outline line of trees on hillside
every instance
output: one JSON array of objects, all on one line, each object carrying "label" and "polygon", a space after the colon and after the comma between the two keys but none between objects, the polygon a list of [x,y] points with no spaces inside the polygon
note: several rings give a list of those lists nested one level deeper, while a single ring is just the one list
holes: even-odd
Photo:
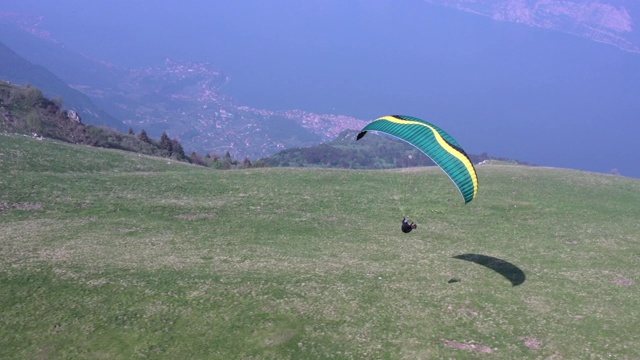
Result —
[{"label": "line of trees on hillside", "polygon": [[[163,131],[160,138],[157,142],[149,137],[144,128],[137,136],[139,140],[157,146],[161,151],[160,156],[172,158],[182,161],[185,160],[197,165],[224,170],[240,168],[244,169],[258,167],[264,167],[268,165],[262,160],[251,162],[249,158],[245,157],[242,161],[232,158],[231,154],[227,150],[223,157],[217,153],[207,153],[204,155],[199,154],[195,151],[191,151],[190,155],[186,155],[180,142],[175,139],[170,139],[166,131]],[[134,130],[129,127],[129,134],[135,136]]]}]

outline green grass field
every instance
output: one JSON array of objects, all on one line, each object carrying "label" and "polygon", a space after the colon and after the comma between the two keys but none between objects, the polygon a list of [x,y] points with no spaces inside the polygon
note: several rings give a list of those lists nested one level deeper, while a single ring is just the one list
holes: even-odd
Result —
[{"label": "green grass field", "polygon": [[[0,134],[0,359],[53,359],[66,358],[115,359],[153,358],[174,359],[425,359],[448,358],[639,359],[640,350],[640,180],[578,171],[505,165],[479,165],[480,192],[478,198],[466,206],[450,180],[438,168],[374,171],[280,168],[218,171],[127,153]],[[400,219],[406,214],[418,223],[418,229],[408,235],[400,232]],[[488,261],[465,261],[454,256],[466,255]]]}]

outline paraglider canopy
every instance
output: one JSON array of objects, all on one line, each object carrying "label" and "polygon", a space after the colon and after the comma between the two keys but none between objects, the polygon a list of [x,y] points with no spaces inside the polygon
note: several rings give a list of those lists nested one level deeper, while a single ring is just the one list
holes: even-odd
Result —
[{"label": "paraglider canopy", "polygon": [[388,134],[398,138],[416,147],[430,158],[445,172],[454,183],[460,192],[466,204],[476,197],[478,189],[478,180],[474,166],[466,153],[455,139],[435,125],[414,117],[399,115],[389,115],[377,119],[365,126],[357,136],[356,140],[359,140],[366,135],[368,131],[375,131]]}]

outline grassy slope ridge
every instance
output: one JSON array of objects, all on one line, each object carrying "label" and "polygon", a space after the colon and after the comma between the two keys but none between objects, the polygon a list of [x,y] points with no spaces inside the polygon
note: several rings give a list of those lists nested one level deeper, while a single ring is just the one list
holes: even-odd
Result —
[{"label": "grassy slope ridge", "polygon": [[[219,171],[117,151],[0,134],[0,358],[279,358],[449,358],[490,354],[492,358],[639,358],[640,236],[640,180],[559,169],[479,165],[480,191],[478,198],[465,206],[448,178],[436,168],[376,171],[278,168]],[[506,277],[488,267],[452,257],[464,254],[480,254],[508,262],[524,272],[524,282],[514,287]],[[420,224],[416,232],[401,234],[398,224],[405,213]]]}]

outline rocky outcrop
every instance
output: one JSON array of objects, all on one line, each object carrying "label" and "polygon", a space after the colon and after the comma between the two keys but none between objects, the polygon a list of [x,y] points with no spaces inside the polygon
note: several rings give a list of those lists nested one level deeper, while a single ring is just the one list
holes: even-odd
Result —
[{"label": "rocky outcrop", "polygon": [[71,120],[80,124],[82,124],[82,121],[80,116],[76,111],[72,110],[68,110],[67,113],[67,117]]}]

